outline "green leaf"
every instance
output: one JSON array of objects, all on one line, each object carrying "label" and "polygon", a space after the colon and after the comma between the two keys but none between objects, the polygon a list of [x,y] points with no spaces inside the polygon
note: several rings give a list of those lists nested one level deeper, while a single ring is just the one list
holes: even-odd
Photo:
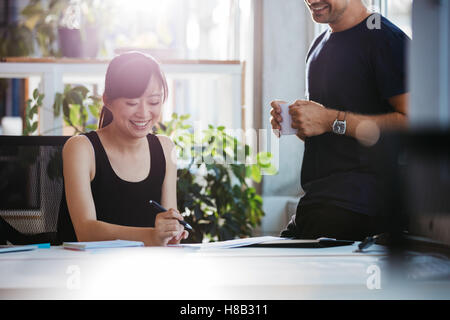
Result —
[{"label": "green leaf", "polygon": [[77,86],[73,88],[72,87],[72,91],[77,92],[81,95],[81,97],[85,98],[86,97],[88,92],[89,92],[89,89],[85,88],[87,87],[81,86]]},{"label": "green leaf", "polygon": [[88,107],[90,112],[94,118],[98,119],[100,115],[100,109],[98,105],[89,105]]},{"label": "green leaf", "polygon": [[250,147],[247,145],[245,145],[245,155],[247,158],[250,154]]},{"label": "green leaf", "polygon": [[198,220],[199,220],[203,218],[203,213],[200,208],[198,204],[196,207],[195,205],[194,211],[194,215],[197,221]]},{"label": "green leaf", "polygon": [[39,96],[37,100],[37,103],[40,107],[42,104],[43,100],[45,96],[44,94],[39,94]]},{"label": "green leaf", "polygon": [[80,109],[80,105],[76,104],[71,104],[70,108],[69,119],[72,124],[76,126],[81,126]]},{"label": "green leaf", "polygon": [[57,117],[60,115],[62,102],[63,102],[63,95],[60,93],[56,93],[55,96],[55,100],[53,106],[53,112],[55,117]]},{"label": "green leaf", "polygon": [[32,3],[30,0],[30,2],[21,12],[22,15],[28,18],[35,16],[38,16],[44,13],[44,11],[42,7],[40,2],[33,1]]},{"label": "green leaf", "polygon": [[31,103],[31,99],[27,100],[25,108],[25,117],[28,118],[30,117]]},{"label": "green leaf", "polygon": [[252,180],[258,183],[261,182],[261,174],[259,166],[256,165],[252,165],[251,168],[251,176]]},{"label": "green leaf", "polygon": [[32,117],[33,117],[34,114],[37,114],[38,110],[38,105],[34,105],[30,110],[30,112],[29,116]]},{"label": "green leaf", "polygon": [[64,88],[64,95],[66,95],[70,92],[71,88],[71,85],[70,84],[66,84]]},{"label": "green leaf", "polygon": [[272,156],[270,152],[262,152],[257,154],[257,163],[263,168],[269,168],[271,165]]},{"label": "green leaf", "polygon": [[91,130],[96,130],[98,128],[97,125],[98,124],[88,124],[87,126],[86,124],[86,129]]},{"label": "green leaf", "polygon": [[82,105],[83,103],[83,97],[82,97],[80,92],[76,91],[70,91],[66,96],[66,98],[69,104],[73,104]]},{"label": "green leaf", "polygon": [[69,104],[65,98],[62,103],[63,103],[63,113],[66,120],[68,120],[70,117],[70,109]]},{"label": "green leaf", "polygon": [[31,133],[32,133],[36,131],[38,126],[38,122],[34,122],[31,127]]},{"label": "green leaf", "polygon": [[33,95],[33,99],[36,100],[39,96],[39,92],[37,88],[35,90],[34,88]]},{"label": "green leaf", "polygon": [[267,168],[263,168],[263,170],[261,170],[265,173],[263,174],[270,175],[275,175],[279,172],[278,171],[276,167],[272,165],[271,165]]}]

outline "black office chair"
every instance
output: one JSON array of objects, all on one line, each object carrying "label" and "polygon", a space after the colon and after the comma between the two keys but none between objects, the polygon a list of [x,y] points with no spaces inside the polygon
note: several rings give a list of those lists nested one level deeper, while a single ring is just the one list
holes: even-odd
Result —
[{"label": "black office chair", "polygon": [[57,232],[57,223],[63,191],[62,166],[62,147],[69,137],[65,136],[0,136],[0,244],[10,243],[17,245],[40,243],[60,244]]}]

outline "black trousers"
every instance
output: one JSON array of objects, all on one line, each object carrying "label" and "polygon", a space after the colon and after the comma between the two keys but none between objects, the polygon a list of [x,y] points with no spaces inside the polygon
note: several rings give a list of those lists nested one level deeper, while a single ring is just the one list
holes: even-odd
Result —
[{"label": "black trousers", "polygon": [[380,223],[376,218],[335,206],[327,204],[301,205],[297,205],[297,211],[289,223],[286,229],[281,232],[281,237],[291,237],[301,239],[316,239],[320,237],[325,237],[334,238],[342,240],[350,240],[359,241],[363,240],[366,236],[373,235],[380,233]]}]

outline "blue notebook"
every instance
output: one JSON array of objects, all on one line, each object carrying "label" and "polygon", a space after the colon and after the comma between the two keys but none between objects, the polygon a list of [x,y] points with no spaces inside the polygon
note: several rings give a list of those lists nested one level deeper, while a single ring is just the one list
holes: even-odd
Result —
[{"label": "blue notebook", "polygon": [[62,246],[66,249],[75,250],[82,250],[99,249],[112,248],[133,247],[137,247],[144,246],[144,243],[140,241],[115,240],[114,240],[109,241],[103,241],[81,242],[64,242]]},{"label": "blue notebook", "polygon": [[37,249],[50,248],[50,243],[42,243],[40,244],[25,245],[17,246],[0,246],[0,253],[18,252],[23,251],[29,251]]}]

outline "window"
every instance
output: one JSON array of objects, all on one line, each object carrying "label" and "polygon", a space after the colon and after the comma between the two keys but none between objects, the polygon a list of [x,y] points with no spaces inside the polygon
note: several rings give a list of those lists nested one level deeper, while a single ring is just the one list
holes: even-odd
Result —
[{"label": "window", "polygon": [[[233,60],[246,61],[247,66],[251,65],[251,46],[252,42],[251,28],[252,0],[133,0],[132,2],[124,0],[111,0],[113,14],[111,20],[111,32],[110,45],[116,52],[133,48],[147,51],[160,60],[175,59],[208,60]],[[169,87],[169,98],[163,113],[163,119],[167,120],[173,112],[191,115],[190,122],[200,122],[215,125],[223,125],[231,129],[233,116],[238,111],[232,108],[233,100],[231,94],[234,80],[226,76],[211,76],[207,75],[199,77],[168,77]],[[244,88],[252,88],[251,77],[246,77]],[[252,101],[247,99],[248,106]]]},{"label": "window", "polygon": [[[412,14],[412,4],[413,0],[362,0],[368,8],[372,10],[380,13],[387,18],[396,25],[412,39],[412,22],[411,18]],[[315,24],[315,35],[317,36],[321,33],[326,30],[328,26],[325,24]]]},{"label": "window", "polygon": [[[245,61],[248,70],[252,65],[253,23],[253,0],[126,0],[103,1],[99,0],[70,0],[71,5],[80,5],[85,14],[101,25],[100,37],[101,49],[97,57],[101,59],[109,59],[118,53],[130,50],[140,50],[151,54],[159,60],[169,61],[178,60],[226,60]],[[233,64],[222,66],[225,71],[215,69],[208,74],[204,73],[186,76],[186,72],[177,73],[177,68],[172,68],[167,74],[169,86],[169,97],[163,112],[163,120],[169,119],[172,112],[191,115],[191,124],[195,121],[216,126],[223,125],[231,129],[236,121],[236,114],[243,110],[237,110],[236,105],[240,103],[241,95],[236,100],[236,85],[245,91],[246,112],[252,112],[252,76],[245,77],[245,85],[241,87],[241,82],[230,76],[229,65],[234,70]],[[100,95],[103,93],[103,74],[94,79],[78,78],[65,78],[65,83],[85,85]],[[0,98],[0,116],[22,114],[18,112],[13,114],[12,102],[6,101],[6,108]],[[34,88],[39,87],[40,77],[29,77],[28,96],[30,96]],[[28,4],[31,0],[22,0],[17,9],[18,19],[22,8]],[[213,70],[206,65],[204,69]],[[48,104],[53,104],[53,96],[51,100]],[[44,3],[50,3],[45,0],[40,0]],[[38,51],[35,56],[42,55]]]},{"label": "window", "polygon": [[392,1],[384,0],[382,6],[382,10],[384,7],[386,17],[397,26],[411,38],[412,38],[412,0],[398,0]]}]

